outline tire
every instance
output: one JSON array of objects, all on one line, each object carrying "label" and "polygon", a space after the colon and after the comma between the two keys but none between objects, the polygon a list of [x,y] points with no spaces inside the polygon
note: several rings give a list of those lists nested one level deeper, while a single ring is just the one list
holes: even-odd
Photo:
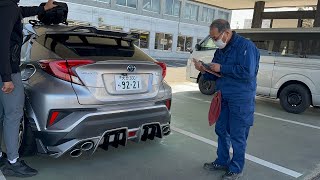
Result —
[{"label": "tire", "polygon": [[33,132],[28,121],[25,116],[24,116],[21,121],[19,131],[19,155],[23,157],[35,155],[37,151],[36,150],[36,144]]},{"label": "tire", "polygon": [[210,95],[214,94],[215,90],[215,81],[211,81],[205,80],[203,76],[201,75],[198,82],[199,90],[200,90],[202,94],[209,95]]},{"label": "tire", "polygon": [[308,89],[304,86],[299,84],[292,84],[283,88],[281,92],[279,97],[280,99],[280,103],[283,109],[290,113],[298,114],[303,113],[306,109],[310,107],[311,103],[311,96]]}]

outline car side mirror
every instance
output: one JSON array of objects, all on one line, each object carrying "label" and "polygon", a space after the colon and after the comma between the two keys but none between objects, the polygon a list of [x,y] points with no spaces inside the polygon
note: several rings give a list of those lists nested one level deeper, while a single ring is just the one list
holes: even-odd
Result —
[{"label": "car side mirror", "polygon": [[196,44],[195,47],[196,50],[199,51],[201,50],[201,46],[198,44]]}]

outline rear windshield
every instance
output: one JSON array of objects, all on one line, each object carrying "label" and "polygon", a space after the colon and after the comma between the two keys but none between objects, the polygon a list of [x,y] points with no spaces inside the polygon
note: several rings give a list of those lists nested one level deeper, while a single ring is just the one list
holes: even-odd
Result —
[{"label": "rear windshield", "polygon": [[47,34],[39,37],[36,41],[59,56],[66,59],[71,59],[89,57],[98,60],[118,59],[148,60],[153,61],[152,58],[147,55],[138,48],[134,46],[132,42],[115,38],[97,36],[93,35],[73,34]]}]

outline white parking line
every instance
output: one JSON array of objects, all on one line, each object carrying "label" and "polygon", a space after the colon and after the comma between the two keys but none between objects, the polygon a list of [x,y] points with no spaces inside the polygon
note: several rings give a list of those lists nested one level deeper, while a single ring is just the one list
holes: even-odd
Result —
[{"label": "white parking line", "polygon": [[[280,118],[268,115],[261,113],[255,112],[254,114],[258,116],[259,116],[271,119],[280,121],[289,123],[302,126],[315,129],[320,130],[320,127],[319,126],[315,126],[310,124],[298,122],[295,121],[282,118]],[[206,101],[202,99],[198,98],[189,97],[185,96],[183,96],[183,97],[191,99],[196,100],[207,103],[211,103],[210,101]]]},{"label": "white parking line", "polygon": [[[274,170],[279,172],[290,176],[296,178],[298,178],[304,174],[302,174],[297,172],[289,169],[272,163],[259,158],[248,154],[246,154],[246,159],[255,163],[259,164],[263,166]],[[218,146],[217,142],[210,140],[200,136],[184,130],[175,127],[171,127],[171,129],[179,133],[187,136],[194,139],[198,140],[207,144],[213,146],[217,148]],[[229,151],[232,153],[232,150]]]},{"label": "white parking line", "polygon": [[266,115],[261,113],[257,113],[257,112],[254,114],[259,116],[268,118],[276,120],[290,123],[303,126],[316,129],[320,130],[320,127],[304,123],[302,123],[290,120],[285,119],[272,116]]}]

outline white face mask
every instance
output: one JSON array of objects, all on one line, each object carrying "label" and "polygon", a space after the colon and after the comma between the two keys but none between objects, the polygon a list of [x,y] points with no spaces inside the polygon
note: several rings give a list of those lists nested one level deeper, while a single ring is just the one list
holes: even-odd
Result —
[{"label": "white face mask", "polygon": [[214,44],[220,49],[222,49],[226,47],[227,43],[222,41],[224,34],[224,32],[222,36],[220,39],[216,41],[214,41]]}]

